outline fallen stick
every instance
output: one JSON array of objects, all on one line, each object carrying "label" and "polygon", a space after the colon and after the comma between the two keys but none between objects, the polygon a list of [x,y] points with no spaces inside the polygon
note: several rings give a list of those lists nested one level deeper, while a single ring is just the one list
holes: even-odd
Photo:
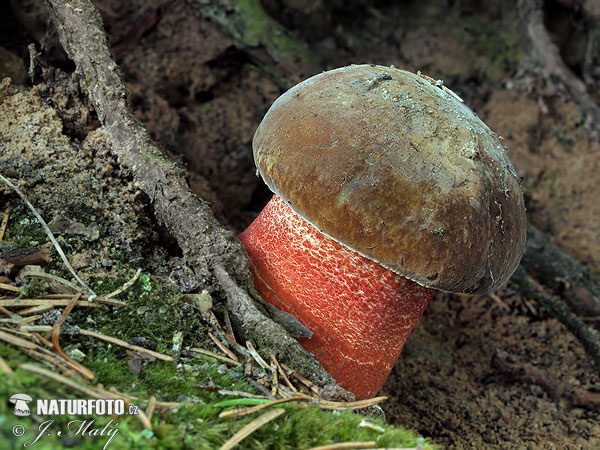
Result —
[{"label": "fallen stick", "polygon": [[504,377],[523,384],[531,384],[539,386],[544,389],[551,398],[556,401],[563,398],[569,401],[572,405],[577,407],[594,408],[600,407],[600,393],[587,391],[565,382],[561,383],[539,369],[527,363],[519,363],[512,361],[510,355],[503,351],[498,349],[492,359],[492,366],[498,370]]},{"label": "fallen stick", "polygon": [[136,117],[128,103],[129,95],[118,67],[112,58],[100,16],[90,0],[46,0],[51,19],[58,32],[59,39],[69,58],[74,61],[81,80],[85,80],[85,89],[102,125],[113,153],[118,157],[119,163],[131,170],[133,179],[150,198],[158,222],[166,227],[174,237],[197,277],[205,282],[208,288],[212,284],[224,291],[227,298],[227,306],[241,335],[269,346],[277,356],[294,361],[300,370],[309,374],[319,385],[338,387],[329,392],[345,393],[311,355],[279,325],[266,316],[255,304],[248,291],[252,283],[247,256],[240,242],[232,232],[224,228],[213,216],[209,204],[192,194],[186,182],[184,169],[166,157],[163,149],[154,142],[145,128]]}]

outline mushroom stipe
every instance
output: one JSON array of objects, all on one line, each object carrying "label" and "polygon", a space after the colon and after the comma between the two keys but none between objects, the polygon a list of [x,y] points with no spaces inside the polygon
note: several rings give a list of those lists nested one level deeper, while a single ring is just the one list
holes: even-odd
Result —
[{"label": "mushroom stipe", "polygon": [[380,390],[399,355],[406,339],[433,296],[434,290],[423,287],[348,249],[320,232],[299,216],[275,194],[252,225],[239,236],[249,255],[256,288],[264,300],[293,315],[313,332],[313,338],[299,340],[303,347],[314,355],[341,386],[354,393],[358,399],[373,397]]},{"label": "mushroom stipe", "polygon": [[375,395],[384,383],[406,339],[432,297],[434,289],[452,292],[486,292],[503,285],[517,268],[525,242],[526,228],[524,201],[516,174],[497,136],[461,101],[420,76],[393,68],[371,65],[353,65],[316,75],[290,89],[272,104],[253,139],[254,158],[260,175],[276,195],[249,228],[240,236],[248,252],[257,290],[266,301],[291,314],[314,332],[312,338],[299,340],[335,378],[338,383],[361,399]]}]

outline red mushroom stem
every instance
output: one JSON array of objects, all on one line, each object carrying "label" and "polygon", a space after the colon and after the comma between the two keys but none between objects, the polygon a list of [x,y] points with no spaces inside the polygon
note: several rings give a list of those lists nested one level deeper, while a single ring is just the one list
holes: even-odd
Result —
[{"label": "red mushroom stem", "polygon": [[249,255],[256,288],[264,300],[293,315],[314,333],[311,339],[298,339],[305,349],[312,353],[341,386],[354,393],[357,399],[372,397],[380,390],[399,355],[406,339],[432,298],[434,291],[419,285],[391,271],[347,248],[323,234],[294,212],[282,199],[275,195],[256,219],[240,236]]}]

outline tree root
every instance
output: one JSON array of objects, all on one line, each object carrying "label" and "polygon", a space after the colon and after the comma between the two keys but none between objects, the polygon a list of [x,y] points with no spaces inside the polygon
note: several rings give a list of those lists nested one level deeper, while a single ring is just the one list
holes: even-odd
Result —
[{"label": "tree root", "polygon": [[565,382],[561,383],[539,369],[528,364],[515,362],[514,360],[507,352],[497,349],[495,354],[492,359],[492,366],[501,374],[507,378],[522,384],[531,384],[539,386],[554,400],[567,399],[574,407],[595,408],[600,408],[600,393],[585,390]]},{"label": "tree root", "polygon": [[566,326],[580,342],[588,355],[599,370],[600,368],[600,342],[598,338],[597,332],[589,327],[573,313],[567,304],[559,297],[545,293],[542,287],[537,284],[530,276],[522,266],[519,267],[511,279],[511,282],[517,284],[516,288],[520,291],[521,294],[534,300],[544,308],[550,315],[558,320]]},{"label": "tree root", "polygon": [[[591,98],[584,82],[575,75],[567,66],[561,57],[559,49],[553,42],[544,24],[543,10],[544,0],[516,0],[519,13],[531,43],[534,56],[540,61],[543,69],[549,77],[563,86],[569,96],[577,105],[587,119],[587,123],[597,137],[600,136],[600,109]],[[593,2],[582,2],[588,16],[594,18],[598,12],[598,8],[592,5]]]},{"label": "tree root", "polygon": [[[112,150],[122,165],[130,170],[135,181],[151,200],[157,220],[168,229],[177,242],[194,273],[205,286],[215,286],[225,292],[228,306],[243,337],[256,340],[267,353],[274,353],[278,358],[292,362],[296,368],[329,392],[336,385],[332,378],[309,353],[304,350],[285,330],[262,313],[248,293],[252,283],[247,256],[240,242],[232,232],[224,228],[214,217],[208,204],[191,193],[184,179],[185,170],[167,158],[163,149],[152,140],[144,126],[137,120],[128,102],[129,93],[126,88],[119,68],[112,58],[100,16],[90,0],[47,0],[47,6],[63,47],[75,64],[83,88],[87,93],[97,113]],[[346,392],[337,387],[336,392]]]}]

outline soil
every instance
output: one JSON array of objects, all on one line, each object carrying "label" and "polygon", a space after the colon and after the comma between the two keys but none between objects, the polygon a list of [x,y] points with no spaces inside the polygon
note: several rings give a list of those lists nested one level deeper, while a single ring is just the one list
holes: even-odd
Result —
[{"label": "soil", "polygon": [[[530,60],[514,8],[502,1],[405,1],[392,5],[355,1],[326,8],[321,1],[309,2],[320,19],[302,28],[310,14],[295,6],[298,1],[266,1],[269,12],[308,43],[324,68],[364,62],[386,64],[443,78],[506,142],[512,160],[522,181],[530,220],[549,235],[563,249],[595,270],[600,270],[600,204],[597,200],[600,164],[598,139],[591,134],[576,106],[555,87],[526,69]],[[447,448],[600,448],[600,411],[572,406],[563,397],[554,398],[538,386],[518,384],[501,375],[490,363],[498,348],[509,353],[516,363],[534,365],[562,383],[592,391],[600,391],[600,377],[574,337],[559,323],[545,315],[539,307],[509,287],[488,295],[474,296],[439,294],[413,332],[383,392],[391,398],[384,406],[387,421],[414,429]],[[163,0],[122,2],[111,0],[99,4],[119,64],[124,72],[138,114],[156,139],[186,161],[191,172],[190,181],[196,192],[213,203],[218,217],[240,232],[263,206],[270,194],[254,173],[251,145],[253,132],[270,104],[283,90],[251,61],[243,49],[214,24],[197,17],[188,2]],[[10,50],[25,60],[24,48],[11,41]]]}]

